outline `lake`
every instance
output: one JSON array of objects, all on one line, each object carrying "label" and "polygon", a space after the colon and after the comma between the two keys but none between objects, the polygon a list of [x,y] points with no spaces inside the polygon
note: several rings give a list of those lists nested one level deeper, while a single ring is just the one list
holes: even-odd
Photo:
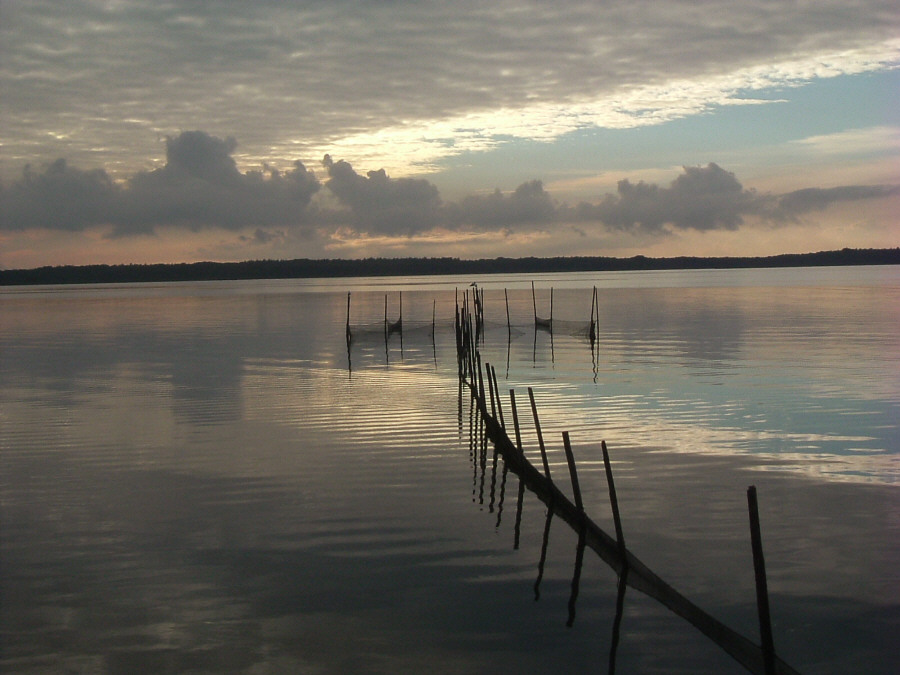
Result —
[{"label": "lake", "polygon": [[[527,391],[532,386],[554,476],[566,476],[561,431],[570,434],[587,514],[614,532],[600,442],[608,443],[628,549],[691,601],[758,644],[759,638],[746,491],[757,486],[776,653],[802,673],[896,673],[900,663],[900,341],[900,268],[896,267],[823,268],[340,279],[0,288],[0,670],[18,673],[608,673],[638,673],[746,672],[718,646],[657,602],[629,588],[617,623],[617,574],[588,549],[576,577],[578,536],[527,490],[518,510],[516,477],[473,446],[470,402],[459,387],[453,321],[456,302],[475,282],[484,294],[486,329],[481,354],[496,370],[507,414],[510,388],[516,392],[526,455],[539,458]],[[595,346],[586,338],[595,286],[599,332]],[[534,314],[549,316],[552,288],[554,331],[534,331]],[[404,330],[385,339],[384,321],[402,313]],[[352,341],[347,346],[348,293]]]}]

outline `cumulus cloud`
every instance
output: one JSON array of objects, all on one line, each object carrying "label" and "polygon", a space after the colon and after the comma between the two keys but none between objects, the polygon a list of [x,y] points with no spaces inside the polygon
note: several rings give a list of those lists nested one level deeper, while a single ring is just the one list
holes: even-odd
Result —
[{"label": "cumulus cloud", "polygon": [[437,188],[427,180],[406,178],[391,179],[384,170],[369,171],[365,177],[356,173],[348,162],[341,160],[336,162],[327,154],[323,161],[329,177],[325,185],[343,205],[351,210],[354,224],[359,230],[371,233],[411,234],[431,229],[439,224],[441,199]]},{"label": "cumulus cloud", "polygon": [[791,192],[781,196],[777,201],[777,205],[771,214],[775,217],[781,219],[792,219],[811,211],[820,211],[837,202],[852,202],[865,200],[886,198],[900,193],[900,186],[883,185],[863,186],[844,186],[826,189],[816,188],[807,188]]},{"label": "cumulus cloud", "polygon": [[119,207],[120,189],[102,169],[85,171],[68,165],[65,159],[60,158],[39,172],[27,164],[23,170],[21,180],[8,187],[0,187],[0,229],[21,230],[36,228],[70,231],[80,231],[90,226],[107,221]]},{"label": "cumulus cloud", "polygon": [[269,170],[240,173],[231,155],[237,145],[233,138],[219,139],[200,131],[191,131],[166,139],[166,165],[160,169],[137,173],[124,185],[115,184],[103,170],[85,171],[68,166],[61,158],[38,173],[26,166],[21,179],[1,192],[0,229],[21,230],[36,228],[78,231],[94,226],[112,226],[112,236],[148,234],[161,225],[185,226],[194,229],[214,227],[236,230],[254,226],[301,225],[308,221],[307,207],[320,185],[314,174],[298,160],[290,171]]},{"label": "cumulus cloud", "polygon": [[458,204],[447,208],[447,221],[457,227],[469,226],[478,229],[494,229],[515,225],[549,223],[556,219],[557,208],[549,194],[544,190],[542,180],[533,180],[519,185],[510,195],[504,195],[498,188],[488,195],[473,195],[466,197]]},{"label": "cumulus cloud", "polygon": [[326,155],[322,163],[327,175],[324,192],[334,198],[338,208],[313,199],[324,185],[298,160],[290,171],[279,171],[265,166],[259,171],[240,172],[232,156],[238,145],[233,138],[218,138],[201,131],[191,131],[166,139],[166,164],[160,169],[139,172],[123,183],[115,183],[104,170],[81,170],[60,159],[38,171],[26,165],[21,178],[9,186],[0,186],[0,230],[17,231],[37,229],[76,232],[103,226],[109,236],[122,237],[153,233],[160,226],[200,229],[217,228],[241,233],[239,240],[248,245],[276,244],[293,236],[308,237],[313,232],[345,239],[409,237],[438,232],[499,233],[558,232],[576,227],[583,235],[603,231],[653,237],[676,231],[733,231],[743,226],[749,216],[774,223],[794,222],[804,215],[843,202],[884,199],[900,194],[899,185],[864,185],[804,189],[780,195],[762,194],[744,187],[733,173],[714,163],[687,167],[666,186],[642,181],[620,180],[616,192],[573,206],[555,201],[539,179],[524,182],[511,192],[493,191],[478,192],[454,202],[443,202],[437,187],[426,179],[392,178],[382,169],[359,174],[348,162]]},{"label": "cumulus cloud", "polygon": [[711,230],[716,229],[735,230],[742,224],[744,216],[760,212],[769,198],[760,196],[751,190],[745,190],[733,173],[725,170],[713,162],[704,167],[684,167],[683,172],[667,188],[641,181],[635,184],[626,179],[619,181],[616,195],[605,195],[598,204],[582,203],[575,209],[578,220],[596,220],[616,229],[658,232],[667,224],[679,229]]}]

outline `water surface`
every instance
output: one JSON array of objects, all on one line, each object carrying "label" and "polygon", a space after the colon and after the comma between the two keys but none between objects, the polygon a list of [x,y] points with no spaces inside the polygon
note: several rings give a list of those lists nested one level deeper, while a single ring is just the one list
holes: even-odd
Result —
[{"label": "water surface", "polygon": [[[1,666],[5,672],[487,673],[607,672],[616,606],[616,575],[588,551],[581,572],[573,626],[568,624],[578,536],[554,521],[538,586],[547,511],[526,492],[516,533],[516,478],[471,453],[468,401],[459,398],[452,318],[456,300],[474,280],[483,288],[488,322],[483,354],[520,402],[526,453],[538,460],[525,387],[533,386],[555,476],[565,471],[560,432],[570,431],[588,512],[612,531],[599,440],[609,443],[628,546],[681,593],[756,642],[758,633],[745,497],[748,484],[758,488],[777,651],[806,673],[896,672],[899,658],[893,641],[900,627],[899,377],[900,274],[893,267],[786,270],[731,270],[449,278],[313,280],[0,289]],[[637,592],[627,592],[616,658],[617,673],[742,672],[696,630]],[[586,333],[593,287],[598,286],[600,339],[592,349]],[[384,341],[385,296],[391,321],[403,313],[405,331]],[[551,286],[555,331],[533,331],[533,312],[548,316]],[[349,291],[353,339],[349,352],[344,338]]]}]

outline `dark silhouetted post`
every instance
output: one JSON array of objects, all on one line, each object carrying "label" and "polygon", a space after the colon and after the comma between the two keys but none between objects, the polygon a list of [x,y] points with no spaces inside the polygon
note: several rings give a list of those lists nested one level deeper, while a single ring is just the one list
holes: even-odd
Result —
[{"label": "dark silhouetted post", "polygon": [[762,653],[766,675],[775,675],[775,654],[768,599],[767,583],[764,558],[762,547],[756,490],[755,486],[749,486],[747,493],[754,567],[756,580],[756,591],[760,628]]},{"label": "dark silhouetted post", "polygon": [[553,319],[553,289],[551,286],[550,293],[550,327],[552,333]]},{"label": "dark silhouetted post", "polygon": [[351,339],[350,317],[351,295],[348,291],[347,298],[347,307],[346,330],[346,337],[348,344]]},{"label": "dark silhouetted post", "polygon": [[492,378],[492,368],[488,362],[485,362],[485,373],[488,380],[488,387],[491,409],[491,415],[495,420],[497,417],[497,411],[495,403],[494,384]]},{"label": "dark silhouetted post", "polygon": [[540,423],[536,407],[533,391],[532,387],[528,387],[528,391],[532,410],[535,427],[542,459],[543,466],[546,478],[550,481],[550,469]]},{"label": "dark silhouetted post", "polygon": [[483,406],[486,401],[480,353],[475,349],[475,356],[477,372],[479,398],[482,406]]},{"label": "dark silhouetted post", "polygon": [[609,455],[606,444],[604,439],[601,443],[601,446],[607,479],[614,522],[619,550],[622,557],[622,561],[623,569],[626,563],[625,550],[626,550],[617,499]]},{"label": "dark silhouetted post", "polygon": [[506,314],[507,318],[508,334],[511,334],[511,323],[510,319],[509,306],[507,289],[504,289],[505,302],[506,306]]},{"label": "dark silhouetted post", "polygon": [[499,389],[496,376],[496,372],[492,365],[490,367],[492,372],[496,395],[497,401],[497,412],[499,416],[500,425],[504,430],[506,429],[503,411],[500,398]]},{"label": "dark silhouetted post", "polygon": [[513,389],[509,390],[514,427],[516,439],[516,446],[520,453],[522,453],[523,449],[517,412],[515,393]]},{"label": "dark silhouetted post", "polygon": [[584,510],[577,474],[575,461],[571,446],[568,432],[564,431],[562,434],[566,456],[570,472],[575,502],[578,511],[583,514]]}]

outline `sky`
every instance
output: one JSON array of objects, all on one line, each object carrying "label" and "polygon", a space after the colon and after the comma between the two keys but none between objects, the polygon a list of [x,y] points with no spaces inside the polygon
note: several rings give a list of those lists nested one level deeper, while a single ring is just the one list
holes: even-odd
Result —
[{"label": "sky", "polygon": [[762,255],[900,246],[900,11],[895,0],[649,0],[577,2],[380,0],[274,1],[1,0],[0,5],[0,269],[70,264],[428,256],[471,258],[579,255],[617,256]]}]

